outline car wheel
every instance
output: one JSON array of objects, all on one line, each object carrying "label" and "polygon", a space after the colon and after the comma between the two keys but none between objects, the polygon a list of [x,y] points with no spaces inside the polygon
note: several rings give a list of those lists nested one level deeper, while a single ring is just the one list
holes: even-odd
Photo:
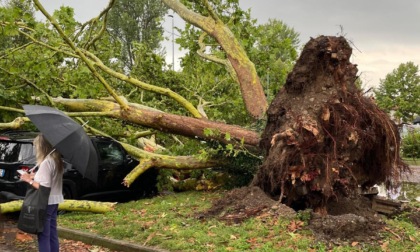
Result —
[{"label": "car wheel", "polygon": [[70,187],[65,185],[63,187],[63,195],[64,199],[71,199],[75,198],[72,196],[74,195]]}]

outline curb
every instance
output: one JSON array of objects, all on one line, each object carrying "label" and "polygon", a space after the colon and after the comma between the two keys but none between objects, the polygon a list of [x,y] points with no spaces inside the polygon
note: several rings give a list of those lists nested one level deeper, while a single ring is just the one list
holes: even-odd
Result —
[{"label": "curb", "polygon": [[117,251],[130,252],[169,252],[169,251],[157,248],[143,246],[128,242],[124,242],[120,240],[111,239],[99,236],[99,235],[84,232],[70,229],[61,227],[57,227],[59,237],[61,238],[80,241],[89,244],[101,246],[113,250]]}]

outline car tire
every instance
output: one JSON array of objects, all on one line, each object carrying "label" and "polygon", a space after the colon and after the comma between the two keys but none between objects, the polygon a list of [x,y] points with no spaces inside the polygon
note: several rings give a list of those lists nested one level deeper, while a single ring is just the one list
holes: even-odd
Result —
[{"label": "car tire", "polygon": [[64,179],[63,182],[63,191],[62,191],[64,199],[77,199],[78,197],[78,193],[77,189],[76,184],[73,180],[68,179]]},{"label": "car tire", "polygon": [[64,199],[72,199],[74,198],[74,194],[70,186],[66,185],[64,185],[63,188],[63,195]]}]

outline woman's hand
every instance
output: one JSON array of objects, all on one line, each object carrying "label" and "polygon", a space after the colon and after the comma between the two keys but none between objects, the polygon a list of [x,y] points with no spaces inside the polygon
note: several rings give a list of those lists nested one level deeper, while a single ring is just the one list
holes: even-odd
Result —
[{"label": "woman's hand", "polygon": [[28,183],[33,180],[34,174],[31,174],[25,173],[21,175],[20,178],[21,180],[26,182]]}]

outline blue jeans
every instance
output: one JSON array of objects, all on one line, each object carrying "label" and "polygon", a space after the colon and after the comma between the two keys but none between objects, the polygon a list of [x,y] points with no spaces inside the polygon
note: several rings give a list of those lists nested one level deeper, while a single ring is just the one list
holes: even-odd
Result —
[{"label": "blue jeans", "polygon": [[38,239],[38,244],[39,252],[58,252],[59,250],[59,244],[57,228],[57,214],[58,204],[53,204],[55,205],[48,205],[47,210],[47,214],[43,232],[37,235]]}]

